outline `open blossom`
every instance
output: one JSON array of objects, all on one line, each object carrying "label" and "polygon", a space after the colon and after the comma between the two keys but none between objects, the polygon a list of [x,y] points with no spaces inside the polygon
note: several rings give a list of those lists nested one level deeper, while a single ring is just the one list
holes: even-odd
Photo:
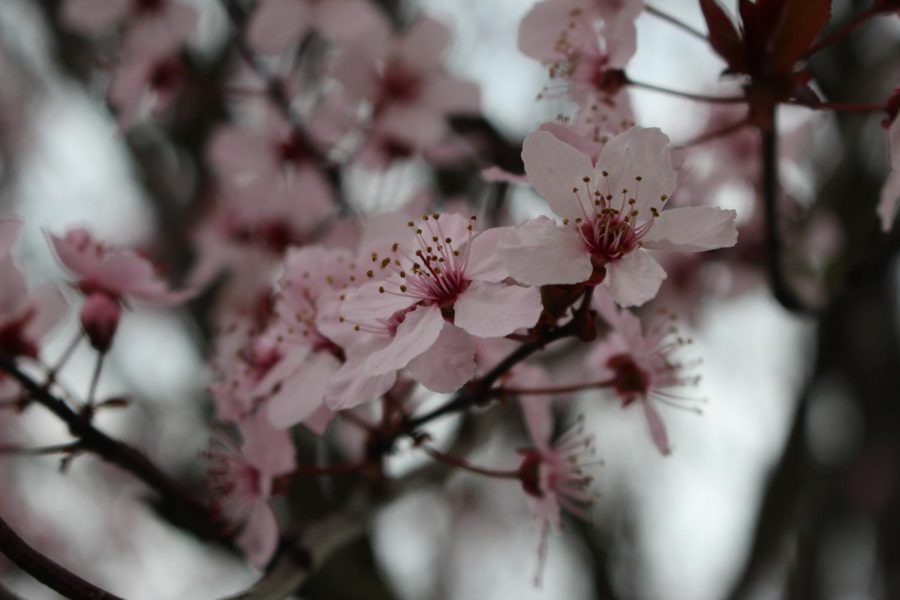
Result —
[{"label": "open blossom", "polygon": [[348,100],[367,103],[371,110],[371,122],[366,128],[368,140],[360,152],[360,163],[366,166],[383,166],[395,158],[404,157],[426,150],[442,142],[448,133],[447,116],[455,114],[478,114],[481,96],[477,84],[452,77],[442,68],[443,56],[451,40],[449,29],[432,19],[420,18],[404,33],[396,39],[387,39],[373,48],[371,44],[349,45],[343,49],[334,66],[334,75],[342,85]]},{"label": "open blossom", "polygon": [[372,267],[366,274],[373,278],[378,270],[390,273],[386,278],[369,282],[347,293],[341,316],[350,323],[367,323],[374,319],[382,320],[386,325],[396,324],[390,344],[366,358],[364,369],[371,374],[377,375],[404,368],[417,358],[424,356],[425,363],[416,366],[420,373],[444,369],[444,357],[427,351],[444,336],[449,345],[474,354],[474,346],[464,343],[467,336],[484,338],[503,337],[519,329],[534,326],[542,310],[539,290],[502,283],[508,276],[496,259],[496,245],[501,229],[495,229],[476,234],[471,220],[456,214],[424,216],[420,222],[409,221],[409,240],[394,243],[387,255],[372,254]]},{"label": "open blossom", "polygon": [[889,231],[893,226],[900,200],[900,118],[895,118],[888,131],[889,145],[891,161],[891,171],[882,189],[880,201],[878,207],[878,213],[883,231]]},{"label": "open blossom", "polygon": [[684,388],[698,383],[699,377],[688,374],[692,365],[680,362],[675,355],[689,342],[680,336],[670,319],[663,318],[652,324],[645,333],[639,319],[630,311],[617,308],[609,299],[599,295],[593,305],[612,328],[607,338],[600,342],[586,359],[586,367],[601,379],[612,381],[610,389],[625,407],[637,401],[643,410],[652,440],[661,454],[668,455],[671,449],[665,425],[657,409],[658,403],[694,411],[690,399],[682,395]]},{"label": "open blossom", "polygon": [[251,19],[248,31],[248,41],[259,51],[269,53],[279,53],[296,43],[311,29],[315,30],[338,41],[349,41],[384,35],[389,28],[386,18],[381,14],[373,3],[367,0],[261,0]]},{"label": "open blossom", "polygon": [[676,173],[672,167],[667,137],[660,130],[635,127],[613,138],[604,146],[596,160],[577,147],[565,142],[549,131],[537,130],[525,139],[522,155],[528,179],[563,220],[561,225],[546,217],[539,217],[506,234],[500,245],[500,255],[511,276],[519,282],[532,285],[592,283],[602,283],[616,302],[623,306],[641,305],[654,297],[666,275],[648,250],[696,252],[731,246],[736,244],[735,211],[708,207],[663,208],[676,186]]},{"label": "open blossom", "polygon": [[129,298],[137,298],[150,303],[168,305],[180,303],[193,295],[193,290],[176,292],[169,289],[168,285],[157,273],[152,263],[131,250],[113,249],[96,242],[85,228],[76,228],[69,231],[62,237],[50,235],[51,243],[61,263],[78,278],[77,286],[86,298],[81,313],[82,325],[92,343],[99,351],[106,351],[110,346],[119,318],[119,306]]},{"label": "open blossom", "polygon": [[252,565],[259,569],[263,569],[277,548],[278,532],[277,520],[270,504],[274,478],[291,472],[296,467],[293,444],[287,432],[273,429],[264,415],[257,414],[243,420],[238,424],[244,442],[240,448],[222,431],[214,437],[208,454],[210,482],[215,496],[215,505],[230,526],[241,527],[236,542]]},{"label": "open blossom", "polygon": [[524,491],[533,498],[534,514],[541,524],[539,548],[539,565],[536,579],[539,583],[546,552],[547,537],[551,531],[559,532],[561,528],[561,508],[578,517],[588,521],[586,507],[594,499],[587,489],[593,479],[583,471],[594,452],[594,435],[584,433],[583,418],[551,444],[553,424],[551,413],[542,406],[523,403],[526,425],[534,447],[520,451],[522,461],[519,471]]}]

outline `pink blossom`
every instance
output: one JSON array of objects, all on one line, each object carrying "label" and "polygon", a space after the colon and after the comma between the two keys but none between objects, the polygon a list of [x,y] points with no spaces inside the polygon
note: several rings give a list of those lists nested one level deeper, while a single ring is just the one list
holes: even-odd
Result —
[{"label": "pink blossom", "polygon": [[50,234],[52,245],[61,263],[78,277],[78,287],[87,298],[81,315],[83,328],[96,348],[101,351],[108,349],[118,321],[118,304],[132,297],[156,304],[167,305],[180,303],[193,295],[193,290],[177,292],[171,291],[165,281],[160,278],[149,261],[130,250],[113,249],[96,242],[85,228],[76,228],[67,232],[63,238]]},{"label": "pink blossom", "polygon": [[559,532],[561,528],[561,508],[584,520],[589,518],[585,508],[594,498],[586,491],[593,479],[585,473],[583,468],[591,464],[586,460],[594,455],[594,435],[584,433],[583,419],[579,419],[575,426],[564,432],[554,444],[550,444],[553,423],[549,413],[542,411],[537,412],[526,410],[526,425],[535,447],[520,451],[523,457],[519,470],[523,488],[533,499],[534,512],[541,525],[540,541],[538,550],[539,564],[535,580],[539,584],[546,553],[547,539],[550,531]]},{"label": "pink blossom", "polygon": [[278,537],[278,523],[269,502],[273,493],[272,486],[274,477],[288,473],[295,468],[294,449],[288,432],[273,429],[264,415],[257,414],[240,421],[239,426],[243,439],[243,445],[239,449],[228,436],[221,432],[214,437],[208,454],[210,483],[216,496],[215,503],[228,523],[234,526],[242,526],[236,542],[252,565],[263,570],[276,549]]},{"label": "pink blossom", "polygon": [[617,308],[609,298],[599,294],[593,304],[612,329],[607,338],[597,344],[586,360],[586,366],[602,380],[607,379],[613,382],[611,389],[625,407],[637,401],[642,406],[652,440],[661,454],[668,455],[671,451],[667,432],[656,405],[663,404],[697,412],[690,399],[682,395],[683,388],[698,384],[699,377],[687,374],[693,364],[680,362],[675,356],[689,341],[680,335],[669,318],[657,320],[645,333],[639,319],[630,311]]},{"label": "pink blossom", "polygon": [[116,111],[120,125],[127,128],[147,116],[158,117],[168,110],[184,86],[186,79],[185,67],[179,54],[183,39],[170,29],[158,34],[150,34],[140,38],[133,38],[133,43],[126,46],[122,62],[115,69],[108,93],[109,104]]},{"label": "pink blossom", "polygon": [[449,76],[442,67],[443,55],[450,43],[450,32],[445,26],[431,19],[420,18],[404,34],[377,47],[353,45],[345,48],[336,60],[334,75],[342,85],[348,101],[364,102],[371,107],[371,122],[366,128],[366,144],[360,151],[359,161],[366,166],[383,166],[398,158],[406,157],[439,144],[449,132],[446,117],[453,114],[478,114],[481,95],[476,84]]},{"label": "pink blossom", "polygon": [[888,131],[889,144],[891,161],[891,171],[882,189],[880,201],[878,205],[878,214],[880,218],[882,230],[886,232],[891,230],[900,202],[900,118],[895,118]]},{"label": "pink blossom", "polygon": [[251,19],[248,31],[248,41],[259,51],[269,53],[280,53],[301,39],[311,29],[342,42],[386,36],[390,26],[383,14],[368,0],[261,0]]},{"label": "pink blossom", "polygon": [[501,259],[514,279],[528,285],[602,283],[621,306],[638,306],[654,298],[666,274],[647,250],[697,252],[731,246],[736,243],[735,212],[711,207],[691,207],[662,210],[676,186],[676,174],[671,164],[667,138],[660,130],[635,127],[611,139],[603,148],[595,161],[582,150],[543,130],[534,131],[524,140],[523,159],[529,180],[563,220],[562,226],[545,217],[539,217],[505,235],[500,245]]},{"label": "pink blossom", "polygon": [[69,27],[88,34],[98,34],[126,20],[136,29],[143,38],[159,34],[176,35],[184,41],[196,29],[197,17],[194,9],[174,0],[65,0],[61,9],[61,19]]},{"label": "pink blossom", "polygon": [[459,366],[471,364],[462,356],[474,354],[474,347],[464,340],[469,335],[482,338],[503,337],[519,329],[534,326],[542,310],[539,290],[502,283],[508,275],[496,258],[496,244],[504,229],[495,229],[476,234],[471,220],[456,214],[424,216],[419,223],[409,221],[409,239],[394,243],[387,255],[371,254],[372,268],[366,273],[371,279],[379,272],[389,273],[386,278],[371,281],[348,293],[340,315],[350,323],[367,323],[374,319],[398,323],[389,344],[366,359],[364,369],[374,376],[410,366],[421,377],[438,376],[432,372],[446,367],[440,353],[428,353],[436,342],[459,353]]}]

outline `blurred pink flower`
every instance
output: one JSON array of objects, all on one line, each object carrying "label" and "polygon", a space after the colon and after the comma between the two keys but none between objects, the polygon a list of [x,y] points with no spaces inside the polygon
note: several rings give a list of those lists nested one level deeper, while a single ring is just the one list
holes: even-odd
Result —
[{"label": "blurred pink flower", "polygon": [[95,241],[86,229],[76,228],[67,232],[63,238],[50,234],[50,240],[60,262],[78,278],[77,286],[86,299],[81,315],[82,324],[92,343],[101,352],[108,349],[118,321],[118,305],[132,297],[156,304],[170,305],[182,302],[194,294],[193,290],[173,292],[164,280],[160,278],[150,261],[129,250],[112,249]]},{"label": "blurred pink flower", "polygon": [[229,524],[242,527],[236,542],[252,565],[260,570],[265,567],[277,547],[278,535],[277,519],[268,501],[273,494],[272,485],[275,477],[289,473],[295,468],[294,448],[288,432],[273,429],[264,415],[258,413],[239,422],[239,428],[244,441],[240,449],[224,432],[217,432],[213,439],[208,453],[210,482],[215,494],[215,504]]},{"label": "blurred pink flower", "polygon": [[538,130],[526,137],[522,155],[529,180],[563,220],[562,226],[545,217],[539,217],[506,234],[499,247],[501,258],[513,279],[531,285],[591,283],[602,283],[621,306],[641,305],[655,296],[666,274],[647,250],[697,252],[735,245],[737,238],[734,211],[708,207],[692,207],[663,210],[666,201],[675,189],[676,175],[671,163],[667,137],[660,130],[635,127],[613,138],[604,146],[596,160],[577,147],[565,142],[549,131]]},{"label": "blurred pink flower", "polygon": [[627,406],[638,400],[643,410],[652,440],[661,454],[666,455],[672,453],[665,426],[655,404],[660,403],[695,412],[700,412],[681,392],[685,387],[697,385],[699,377],[687,373],[696,364],[679,362],[674,355],[690,341],[680,336],[671,319],[663,318],[655,322],[645,334],[639,319],[628,310],[620,309],[605,295],[597,294],[594,305],[601,317],[606,320],[611,329],[607,337],[597,344],[586,360],[586,366],[602,380],[610,380],[612,384],[610,390]]},{"label": "blurred pink flower", "polygon": [[373,37],[384,37],[389,31],[390,26],[385,16],[377,9],[375,4],[367,0],[260,0],[251,20],[247,34],[249,43],[259,51],[267,53],[279,53],[296,43],[311,29],[341,42],[359,40]]},{"label": "blurred pink flower", "polygon": [[550,443],[553,426],[552,415],[538,404],[523,404],[527,429],[534,444],[533,448],[519,451],[523,458],[519,470],[521,480],[524,491],[533,498],[534,514],[541,524],[540,540],[538,549],[539,563],[535,581],[539,584],[546,556],[547,540],[550,531],[559,532],[561,528],[561,508],[565,509],[578,518],[590,520],[585,508],[594,498],[586,491],[593,479],[583,471],[594,454],[594,435],[584,433],[584,421],[580,417],[576,424],[561,435],[555,443]]}]

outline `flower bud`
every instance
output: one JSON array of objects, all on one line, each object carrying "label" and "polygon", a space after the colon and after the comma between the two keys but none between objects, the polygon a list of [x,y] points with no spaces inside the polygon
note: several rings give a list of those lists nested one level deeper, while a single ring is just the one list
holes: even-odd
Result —
[{"label": "flower bud", "polygon": [[118,302],[103,292],[96,292],[87,297],[81,311],[80,316],[82,327],[92,346],[101,353],[105,353],[110,347],[119,322],[120,314],[120,308]]}]

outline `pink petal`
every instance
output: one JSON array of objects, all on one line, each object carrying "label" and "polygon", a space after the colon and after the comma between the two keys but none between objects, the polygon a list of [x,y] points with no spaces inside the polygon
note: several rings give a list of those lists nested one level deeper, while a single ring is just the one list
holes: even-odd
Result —
[{"label": "pink petal", "polygon": [[[369,322],[375,319],[386,319],[398,312],[408,308],[415,303],[415,299],[411,297],[392,292],[399,288],[400,283],[391,278],[387,280],[377,281],[371,281],[347,293],[340,314],[347,320],[351,322]],[[383,294],[379,289],[384,289]]]},{"label": "pink petal", "polygon": [[570,125],[557,122],[547,122],[541,124],[538,129],[552,134],[559,140],[567,144],[576,148],[589,157],[592,161],[596,161],[602,148],[602,144],[584,136],[581,131]]},{"label": "pink petal", "polygon": [[661,417],[656,409],[649,400],[642,400],[640,403],[644,411],[645,416],[652,439],[657,448],[662,455],[669,455],[671,450],[665,425]]},{"label": "pink petal", "polygon": [[672,166],[669,139],[660,129],[634,127],[611,139],[602,149],[597,166],[598,179],[600,173],[604,171],[608,173],[608,188],[615,197],[621,197],[622,190],[627,190],[627,196],[636,200],[634,207],[644,218],[650,218],[650,208],[661,210],[664,204],[662,198],[671,196],[676,187],[677,175]]},{"label": "pink petal", "polygon": [[[562,141],[550,132],[537,130],[527,136],[523,145],[522,156],[528,178],[537,191],[545,198],[552,209],[557,215],[574,220],[586,214],[581,202],[591,202],[590,195],[585,186],[584,178],[593,176],[594,168],[590,157],[579,149]],[[593,206],[588,206],[587,210],[593,211]]]},{"label": "pink petal", "polygon": [[468,261],[465,273],[469,279],[495,282],[499,282],[509,277],[509,272],[501,260],[498,250],[498,246],[502,238],[512,232],[514,228],[510,227],[490,228],[476,236],[469,245],[468,252]]},{"label": "pink petal", "polygon": [[393,339],[385,348],[370,355],[364,365],[364,370],[371,375],[385,374],[406,367],[409,362],[430,348],[438,338],[445,322],[440,309],[436,306],[420,306],[406,315],[405,320],[398,327]]},{"label": "pink petal", "polygon": [[273,555],[277,547],[278,537],[278,525],[273,511],[266,500],[261,500],[253,506],[248,519],[236,540],[237,545],[244,553],[251,565],[258,569],[263,570]]},{"label": "pink petal", "polygon": [[642,240],[643,247],[655,250],[689,252],[698,252],[733,246],[737,243],[737,230],[735,224],[736,212],[732,210],[725,210],[713,207],[686,207],[664,210],[653,222],[651,229]]},{"label": "pink petal", "polygon": [[480,103],[481,98],[480,89],[476,83],[459,79],[445,75],[439,75],[426,80],[422,94],[422,102],[447,113],[456,114],[470,114],[475,115],[479,114],[481,108]]},{"label": "pink petal", "polygon": [[312,432],[315,436],[322,436],[326,431],[328,426],[333,419],[335,415],[328,407],[323,405],[316,410],[313,414],[308,417],[303,421],[303,425]]},{"label": "pink petal", "polygon": [[410,374],[420,383],[431,390],[440,393],[451,393],[459,389],[475,375],[475,345],[470,335],[460,328],[448,323],[443,328],[435,343],[425,352],[411,361],[408,366]]},{"label": "pink petal", "polygon": [[521,328],[530,328],[536,324],[542,311],[541,295],[539,289],[479,281],[473,281],[463,294],[458,298],[454,306],[455,315],[454,324],[471,334],[482,338],[503,337]]},{"label": "pink petal", "polygon": [[397,52],[402,58],[404,63],[424,72],[439,67],[442,61],[443,54],[450,44],[452,39],[450,30],[443,24],[431,18],[423,17],[414,22],[401,38],[398,43]]},{"label": "pink petal", "polygon": [[280,389],[268,400],[267,411],[269,420],[276,428],[287,429],[307,419],[322,406],[327,385],[339,367],[337,359],[327,352],[313,352],[298,372],[281,384]]},{"label": "pink petal", "polygon": [[545,0],[535,5],[521,21],[518,33],[518,48],[525,55],[542,62],[552,62],[561,56],[558,47],[559,40],[568,29],[572,18],[570,14],[573,3],[554,0]]},{"label": "pink petal", "polygon": [[891,162],[891,171],[883,187],[877,210],[881,223],[882,231],[891,231],[900,201],[900,117],[897,117],[888,131]]},{"label": "pink petal", "polygon": [[532,220],[520,227],[505,234],[499,245],[499,257],[513,279],[526,285],[573,284],[585,281],[590,277],[593,269],[589,252],[580,238],[572,231],[556,224],[553,220],[543,216]]},{"label": "pink petal", "polygon": [[247,33],[248,42],[255,48],[261,52],[272,54],[280,53],[293,43],[297,42],[308,26],[308,11],[306,2],[295,0],[266,0],[259,4],[251,18]]},{"label": "pink petal", "polygon": [[327,407],[335,411],[350,409],[378,398],[389,390],[394,384],[396,380],[396,371],[390,371],[384,374],[372,376],[366,373],[363,368],[366,360],[373,353],[383,348],[390,342],[390,338],[382,336],[371,336],[346,349],[347,360],[334,376],[326,392],[325,401]]},{"label": "pink petal", "polygon": [[208,146],[208,154],[215,167],[221,171],[224,176],[231,178],[269,176],[273,175],[277,170],[274,151],[270,141],[258,133],[241,128],[228,126],[217,128]]},{"label": "pink petal", "polygon": [[66,26],[84,33],[93,34],[99,33],[122,20],[128,12],[132,5],[132,0],[66,0],[62,7],[61,20]]},{"label": "pink petal", "polygon": [[622,307],[639,306],[655,297],[663,281],[666,277],[666,273],[650,254],[642,250],[637,250],[616,261],[608,264],[606,276],[604,283],[611,298]]},{"label": "pink petal", "polygon": [[35,311],[34,317],[28,323],[26,332],[28,337],[35,342],[39,341],[48,333],[66,316],[68,305],[61,292],[54,285],[42,285],[30,294],[31,303]]},{"label": "pink petal", "polygon": [[25,306],[28,300],[28,290],[24,276],[12,260],[0,260],[0,319],[17,318],[18,314]]},{"label": "pink petal", "polygon": [[239,426],[243,440],[242,453],[264,476],[276,476],[290,471],[295,468],[295,449],[288,431],[276,429],[272,426],[264,411],[258,411],[253,415],[240,421]]},{"label": "pink petal", "polygon": [[316,28],[326,35],[333,37],[337,40],[358,43],[369,43],[371,39],[386,40],[390,35],[390,26],[382,12],[371,2],[364,0],[329,0],[313,2],[311,20]]}]

